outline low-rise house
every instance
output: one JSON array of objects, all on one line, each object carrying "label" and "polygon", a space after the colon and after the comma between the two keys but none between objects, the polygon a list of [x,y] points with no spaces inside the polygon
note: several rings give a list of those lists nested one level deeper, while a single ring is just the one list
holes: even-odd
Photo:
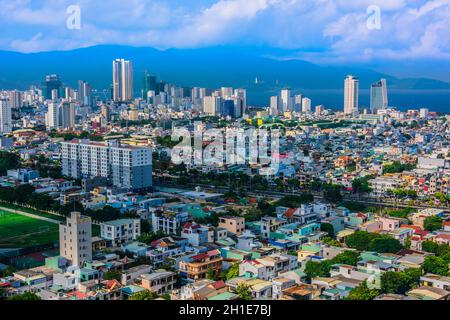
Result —
[{"label": "low-rise house", "polygon": [[282,298],[280,299],[287,300],[312,300],[320,296],[321,292],[321,288],[315,285],[305,284],[300,284],[283,290]]},{"label": "low-rise house", "polygon": [[136,240],[141,234],[141,225],[139,219],[121,219],[112,221],[104,222],[100,224],[101,236],[103,238],[111,241],[114,246],[119,246],[122,244]]},{"label": "low-rise house", "polygon": [[133,283],[136,279],[141,277],[142,275],[151,273],[152,269],[153,268],[149,265],[140,265],[123,271],[121,279],[121,284],[125,286],[127,286]]},{"label": "low-rise house", "polygon": [[420,278],[420,282],[421,286],[437,288],[445,290],[450,291],[450,277],[441,276],[428,273]]},{"label": "low-rise house", "polygon": [[208,271],[212,270],[215,274],[222,270],[223,259],[219,250],[213,250],[203,253],[188,257],[186,260],[180,260],[179,265],[180,276],[188,281],[195,281],[207,278]]},{"label": "low-rise house", "polygon": [[406,293],[406,295],[414,299],[419,300],[450,300],[450,291],[434,287],[424,286],[423,286],[416,288],[412,289]]},{"label": "low-rise house", "polygon": [[283,294],[283,290],[295,286],[296,284],[295,280],[283,277],[279,277],[272,280],[272,298],[276,300],[281,298]]},{"label": "low-rise house", "polygon": [[188,239],[189,244],[194,246],[198,246],[214,242],[214,227],[203,226],[194,222],[189,222],[182,226],[181,237]]},{"label": "low-rise house", "polygon": [[233,235],[240,236],[244,233],[245,229],[245,219],[241,217],[234,217],[228,216],[230,217],[222,217],[219,219],[219,223],[218,227],[226,229],[229,233]]},{"label": "low-rise house", "polygon": [[225,283],[233,290],[237,290],[235,289],[242,283],[249,287],[253,299],[270,299],[272,296],[272,282],[259,279],[251,279],[241,277],[233,278]]},{"label": "low-rise house", "polygon": [[327,218],[326,218],[322,220],[322,223],[327,223],[332,225],[335,234],[345,229],[345,218],[340,216],[335,216]]},{"label": "low-rise house", "polygon": [[141,275],[141,286],[146,289],[159,295],[163,294],[169,291],[173,290],[176,279],[175,273],[161,269],[154,272],[150,274],[145,274]]}]

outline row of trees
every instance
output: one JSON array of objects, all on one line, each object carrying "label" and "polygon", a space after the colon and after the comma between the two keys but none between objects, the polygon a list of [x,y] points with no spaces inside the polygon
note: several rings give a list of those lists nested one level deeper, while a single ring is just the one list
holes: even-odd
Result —
[{"label": "row of trees", "polygon": [[357,287],[350,291],[349,295],[345,300],[357,300],[366,301],[374,299],[381,294],[404,294],[408,291],[418,286],[420,278],[423,274],[423,269],[412,268],[399,272],[386,272],[381,275],[381,285],[380,289],[369,288],[366,280]]},{"label": "row of trees", "polygon": [[360,255],[357,251],[352,251],[348,250],[332,258],[334,259],[327,260],[320,262],[308,261],[305,267],[305,272],[308,278],[321,277],[329,277],[331,268],[335,264],[344,264],[349,265],[356,266]]},{"label": "row of trees", "polygon": [[357,231],[346,238],[346,243],[348,247],[353,248],[359,251],[372,251],[380,253],[395,253],[402,249],[403,247],[400,242],[396,239],[392,238],[390,235],[386,235],[366,232],[364,231]]}]

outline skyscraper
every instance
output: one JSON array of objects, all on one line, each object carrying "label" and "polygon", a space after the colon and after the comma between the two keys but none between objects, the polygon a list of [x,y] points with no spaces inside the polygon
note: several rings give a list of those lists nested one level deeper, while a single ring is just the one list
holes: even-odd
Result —
[{"label": "skyscraper", "polygon": [[81,105],[87,106],[91,106],[92,104],[92,90],[90,84],[82,80],[78,80],[78,101],[79,101]]},{"label": "skyscraper", "polygon": [[4,98],[0,98],[0,133],[3,134],[11,133],[12,131],[12,123],[11,106],[8,99]]},{"label": "skyscraper", "polygon": [[280,100],[278,96],[271,96],[270,99],[270,105],[269,114],[273,116],[274,116],[278,115],[280,108]]},{"label": "skyscraper", "polygon": [[299,95],[295,95],[294,100],[294,111],[298,112],[302,112],[302,103],[303,95],[301,94],[297,94]]},{"label": "skyscraper", "polygon": [[302,100],[302,112],[307,113],[311,112],[312,111],[311,106],[311,99],[310,99],[306,97],[305,96]]},{"label": "skyscraper", "polygon": [[149,91],[153,91],[156,93],[157,90],[156,77],[152,75],[146,71],[144,74],[142,89],[142,97],[146,102],[147,100]]},{"label": "skyscraper", "polygon": [[55,89],[57,93],[57,98],[59,98],[60,90],[62,86],[62,82],[60,80],[58,75],[54,74],[52,75],[47,75],[45,79],[44,86],[43,94],[45,98],[45,99],[50,100],[52,99],[52,92],[53,94],[53,98],[55,97],[54,92]]},{"label": "skyscraper", "polygon": [[47,118],[47,127],[50,129],[69,129],[75,127],[75,107],[74,103],[65,102],[61,103],[57,103],[53,102],[54,103],[49,103],[48,107],[48,111],[46,116]]},{"label": "skyscraper", "polygon": [[281,92],[281,112],[284,112],[292,109],[292,103],[291,90],[289,89],[283,89]]},{"label": "skyscraper", "polygon": [[358,78],[351,75],[350,75],[345,79],[344,92],[344,113],[347,115],[356,115],[358,112],[359,85],[359,80]]},{"label": "skyscraper", "polygon": [[21,107],[22,107],[23,100],[23,96],[21,92],[17,90],[14,90],[9,92],[9,102],[11,106],[11,109],[18,109]]},{"label": "skyscraper", "polygon": [[206,114],[214,116],[220,115],[221,111],[221,105],[222,101],[221,97],[215,96],[207,96],[203,98],[203,112]]},{"label": "skyscraper", "polygon": [[388,105],[387,85],[386,80],[387,79],[381,79],[381,80],[371,85],[370,110],[373,113],[377,113],[378,110],[382,110],[387,109]]},{"label": "skyscraper", "polygon": [[121,59],[116,59],[113,63],[113,100],[117,102],[127,101],[132,100],[133,96],[133,71],[132,62],[127,60]]}]

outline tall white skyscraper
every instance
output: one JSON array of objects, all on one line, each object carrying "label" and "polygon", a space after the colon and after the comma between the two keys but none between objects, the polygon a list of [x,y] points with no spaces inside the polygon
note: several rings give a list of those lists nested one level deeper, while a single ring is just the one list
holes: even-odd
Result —
[{"label": "tall white skyscraper", "polygon": [[221,97],[215,96],[207,96],[203,98],[203,111],[204,113],[209,115],[216,116],[220,114],[221,112],[220,108],[221,102],[222,101]]},{"label": "tall white skyscraper", "polygon": [[233,88],[231,87],[222,87],[220,91],[222,92],[220,93],[222,98],[224,99],[228,99],[232,97],[233,95]]},{"label": "tall white skyscraper", "polygon": [[306,97],[302,98],[302,112],[307,113],[311,112],[311,99],[310,99]]},{"label": "tall white skyscraper", "polygon": [[270,99],[270,105],[269,114],[273,116],[274,116],[278,115],[280,108],[280,100],[278,96],[271,96]]},{"label": "tall white skyscraper", "polygon": [[127,60],[121,59],[116,59],[113,63],[113,100],[117,102],[122,101],[128,101],[133,99],[133,69],[132,62]]},{"label": "tall white skyscraper", "polygon": [[240,103],[240,106],[238,112],[240,115],[241,116],[245,114],[246,114],[247,104],[247,93],[246,89],[239,88],[234,90],[234,95]]},{"label": "tall white skyscraper", "polygon": [[23,96],[21,92],[17,90],[14,90],[9,92],[9,102],[12,110],[13,109],[18,109],[22,106],[23,100]]},{"label": "tall white skyscraper", "polygon": [[51,102],[48,106],[48,111],[46,116],[47,124],[48,129],[69,129],[75,127],[75,107],[74,103],[65,102],[59,103]]},{"label": "tall white skyscraper", "polygon": [[347,115],[356,115],[358,112],[359,85],[359,80],[358,78],[351,75],[350,75],[345,79],[344,92],[344,113]]},{"label": "tall white skyscraper", "polygon": [[291,90],[289,89],[283,89],[281,92],[281,106],[282,110],[280,111],[284,112],[292,109],[292,104],[293,100],[291,96]]},{"label": "tall white skyscraper", "polygon": [[82,80],[78,80],[78,100],[81,104],[82,105],[87,106],[91,106],[92,104],[92,90],[90,84]]},{"label": "tall white skyscraper", "polygon": [[78,212],[72,212],[71,215],[64,224],[60,224],[59,228],[60,248],[60,256],[64,257],[71,262],[72,265],[83,267],[85,262],[92,260],[92,222],[90,217],[83,216]]},{"label": "tall white skyscraper", "polygon": [[386,79],[381,79],[381,80],[371,85],[371,90],[370,95],[371,93],[370,102],[370,109],[372,113],[377,113],[378,110],[384,110],[388,108],[388,103],[387,84]]},{"label": "tall white skyscraper", "polygon": [[0,98],[0,133],[4,134],[11,133],[12,131],[12,123],[11,106],[8,99],[6,98]]}]

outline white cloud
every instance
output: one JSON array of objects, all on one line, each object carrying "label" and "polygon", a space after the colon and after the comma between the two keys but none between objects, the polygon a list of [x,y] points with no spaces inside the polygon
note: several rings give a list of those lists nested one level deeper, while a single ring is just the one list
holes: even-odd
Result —
[{"label": "white cloud", "polygon": [[[197,0],[193,1],[177,0],[111,0],[107,2],[88,0],[40,0],[0,0],[0,18],[3,30],[0,36],[0,49],[15,50],[29,52],[47,50],[62,50],[97,44],[124,44],[140,46],[173,47],[193,47],[224,44],[248,44],[265,45],[298,50],[296,57],[322,62],[368,61],[379,58],[396,60],[405,59],[450,59],[450,0],[362,0],[358,1],[340,0]],[[75,2],[82,8],[82,30],[69,30],[65,27],[67,18],[66,7]],[[366,26],[366,8],[370,5],[378,5],[382,9],[382,30],[369,30]]]}]

